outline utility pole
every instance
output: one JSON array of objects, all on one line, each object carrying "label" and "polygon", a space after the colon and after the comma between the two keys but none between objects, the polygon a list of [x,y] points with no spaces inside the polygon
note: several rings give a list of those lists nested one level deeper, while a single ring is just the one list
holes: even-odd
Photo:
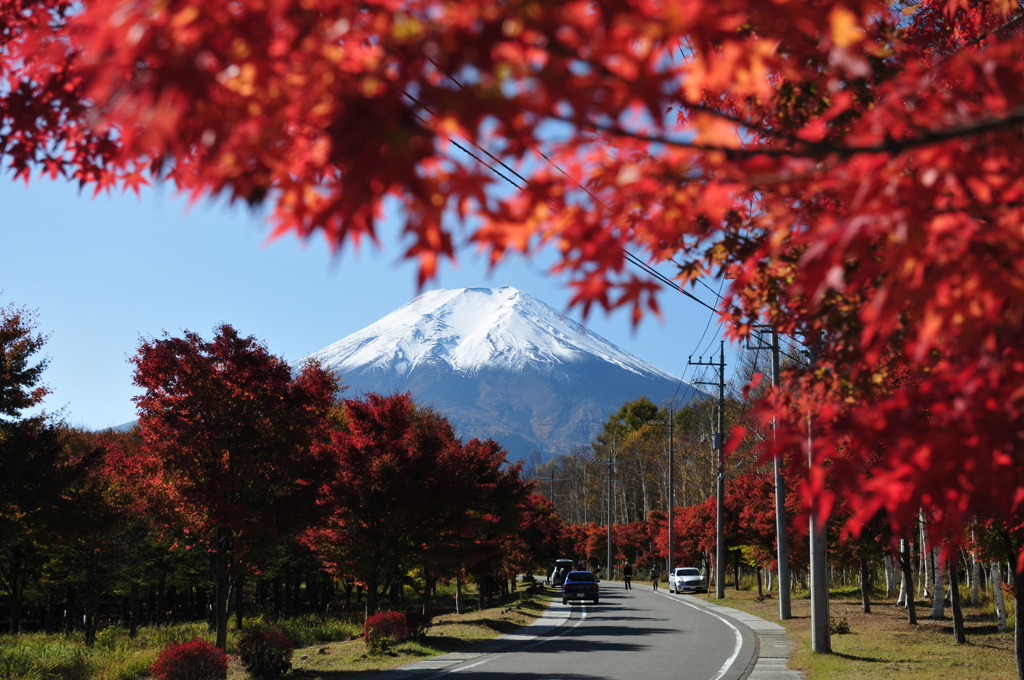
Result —
[{"label": "utility pole", "polygon": [[612,469],[613,463],[610,456],[607,467],[607,549],[606,576],[607,580],[611,581],[612,569]]},{"label": "utility pole", "polygon": [[[668,486],[668,560],[667,573],[670,578],[675,565],[674,556],[674,408],[670,403],[668,425],[669,429],[668,470],[669,481]],[[665,422],[661,420],[647,421],[651,425],[665,426]]]},{"label": "utility pole", "polygon": [[[717,366],[719,375],[717,383],[705,382],[698,381],[697,384],[718,385],[719,389],[718,422],[717,427],[718,431],[714,436],[714,442],[717,453],[717,467],[716,534],[716,562],[715,566],[716,598],[725,599],[724,576],[725,553],[724,532],[724,429],[725,383],[724,339],[720,345],[720,358]],[[713,356],[706,363],[701,356],[697,362],[693,362],[691,356],[688,361],[689,365],[716,366]]]},{"label": "utility pole", "polygon": [[[787,523],[785,511],[785,486],[783,472],[784,461],[777,445],[777,421],[772,418],[772,435],[774,475],[779,595],[779,620],[786,620],[792,618],[789,579]],[[752,346],[748,343],[747,348],[755,350],[772,349],[772,385],[775,389],[779,386],[780,366],[780,347],[778,330],[773,326],[760,326],[759,329],[768,329],[771,333],[771,344],[766,348],[759,335],[757,346]]]},{"label": "utility pole", "polygon": [[[819,524],[818,510],[815,503],[811,508],[809,524],[810,562],[809,566],[810,574],[812,644],[812,651],[816,653],[831,653],[829,605],[829,593],[827,579],[827,553],[824,526]],[[817,361],[820,339],[816,332],[809,343],[810,349],[810,365],[812,372]],[[811,415],[808,411],[807,419],[808,437],[807,444],[809,470],[813,465],[813,447]]]}]

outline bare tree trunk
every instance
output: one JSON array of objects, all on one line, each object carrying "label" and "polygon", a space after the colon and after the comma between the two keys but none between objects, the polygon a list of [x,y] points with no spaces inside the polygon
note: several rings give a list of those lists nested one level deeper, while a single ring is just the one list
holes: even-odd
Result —
[{"label": "bare tree trunk", "polygon": [[970,553],[971,562],[972,584],[972,590],[970,602],[972,606],[977,606],[979,599],[979,583],[981,575],[980,563],[975,552]]},{"label": "bare tree trunk", "polygon": [[998,562],[993,560],[991,563],[991,582],[996,609],[997,619],[998,623],[997,628],[999,632],[1005,632],[1006,628],[1006,615],[1005,604],[1003,596],[1001,572]]},{"label": "bare tree trunk", "polygon": [[870,580],[868,566],[868,561],[866,557],[860,556],[860,584],[862,599],[862,606],[863,612],[867,614],[871,613],[870,598]]},{"label": "bare tree trunk", "polygon": [[961,608],[958,573],[956,557],[951,556],[949,560],[949,578],[951,598],[951,606],[953,621],[953,630],[954,642],[957,644],[966,644],[966,639],[963,614]]},{"label": "bare tree trunk", "polygon": [[457,572],[456,579],[456,593],[455,598],[456,614],[463,614],[462,603],[462,587],[461,570]]},{"label": "bare tree trunk", "polygon": [[1010,570],[1013,575],[1015,588],[1014,590],[1015,612],[1015,631],[1014,635],[1015,647],[1015,657],[1017,674],[1018,680],[1024,680],[1024,615],[1021,610],[1024,610],[1024,570]]},{"label": "bare tree trunk", "polygon": [[939,557],[939,549],[937,547],[931,549],[932,564],[934,565],[933,602],[931,618],[936,619],[942,619],[944,616],[944,571],[942,561]]},{"label": "bare tree trunk", "polygon": [[906,605],[908,613],[908,622],[912,625],[917,625],[916,605],[914,597],[915,590],[914,588],[909,541],[902,539],[902,553],[900,561],[902,569],[904,581],[906,585]]}]

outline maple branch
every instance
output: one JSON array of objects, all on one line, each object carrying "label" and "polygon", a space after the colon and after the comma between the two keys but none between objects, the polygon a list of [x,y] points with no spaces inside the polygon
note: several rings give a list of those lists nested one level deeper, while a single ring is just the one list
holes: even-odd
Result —
[{"label": "maple branch", "polygon": [[[935,131],[927,131],[917,136],[901,140],[889,139],[880,144],[864,146],[845,146],[806,142],[798,144],[798,148],[782,148],[760,147],[739,148],[689,142],[658,135],[652,135],[626,130],[618,126],[605,125],[591,121],[587,125],[596,131],[642,141],[707,152],[721,152],[733,158],[749,158],[764,156],[777,158],[788,157],[811,157],[818,158],[837,154],[844,157],[860,154],[898,154],[911,149],[937,144],[955,139],[981,135],[1000,130],[1024,125],[1024,110],[1016,110],[1008,116]],[[567,117],[552,115],[553,119],[576,125],[580,122]]]}]

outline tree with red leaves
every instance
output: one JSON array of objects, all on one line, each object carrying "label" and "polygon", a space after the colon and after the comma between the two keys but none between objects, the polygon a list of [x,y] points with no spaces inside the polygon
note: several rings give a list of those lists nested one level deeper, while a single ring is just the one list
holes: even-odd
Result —
[{"label": "tree with red leaves", "polygon": [[138,510],[152,517],[156,526],[184,532],[186,542],[209,550],[215,589],[216,646],[224,650],[228,620],[227,597],[232,578],[253,555],[245,555],[297,533],[313,520],[318,480],[329,470],[329,462],[318,456],[313,444],[326,435],[337,387],[335,376],[315,363],[307,364],[294,378],[287,363],[251,337],[242,337],[226,323],[217,328],[212,341],[193,333],[143,341],[134,357],[134,383],[145,391],[136,399],[142,445],[136,454],[109,455],[109,473],[134,492]]},{"label": "tree with red leaves", "polygon": [[[552,245],[582,309],[627,307],[635,321],[657,308],[657,282],[626,268],[632,258],[677,266],[680,285],[710,274],[731,280],[720,310],[741,338],[757,322],[816,344],[817,369],[790,379],[772,401],[783,446],[802,450],[808,413],[815,422],[809,473],[801,494],[824,515],[838,495],[853,500],[848,526],[855,530],[884,507],[898,535],[926,507],[936,537],[955,532],[973,517],[1010,517],[1023,503],[1024,360],[1019,340],[1024,330],[1024,136],[1024,9],[1002,0],[826,0],[809,4],[759,0],[619,3],[399,0],[395,2],[218,0],[11,0],[0,15],[0,54],[7,83],[0,108],[0,151],[21,175],[36,167],[96,185],[137,185],[141,168],[193,194],[271,203],[275,233],[324,234],[335,246],[375,237],[386,200],[399,202],[408,256],[418,260],[423,283],[463,240],[487,252],[492,262]],[[864,459],[883,449],[886,455],[826,488],[823,469],[838,446]],[[889,390],[886,378],[899,360],[922,379],[917,390]]]},{"label": "tree with red leaves", "polygon": [[521,519],[520,508],[529,490],[518,478],[519,466],[505,466],[505,451],[492,441],[472,440],[463,447],[448,420],[430,410],[416,407],[408,394],[385,396],[370,393],[364,400],[344,399],[343,424],[332,432],[331,441],[320,447],[336,468],[321,489],[320,501],[327,519],[305,533],[302,540],[319,553],[336,576],[352,576],[367,587],[366,616],[376,613],[379,597],[413,568],[423,568],[426,573],[449,575],[500,556],[500,543],[515,531]]}]

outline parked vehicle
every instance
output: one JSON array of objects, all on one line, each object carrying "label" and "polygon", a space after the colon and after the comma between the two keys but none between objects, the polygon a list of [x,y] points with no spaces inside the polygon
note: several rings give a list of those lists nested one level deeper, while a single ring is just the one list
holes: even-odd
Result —
[{"label": "parked vehicle", "polygon": [[561,586],[566,575],[574,570],[574,564],[572,559],[565,558],[561,558],[556,560],[551,576],[551,583],[555,586]]},{"label": "parked vehicle", "polygon": [[708,586],[705,576],[701,573],[699,569],[690,567],[677,567],[670,575],[668,580],[670,593],[681,593],[690,591],[697,592],[707,592]]},{"label": "parked vehicle", "polygon": [[573,571],[566,574],[562,589],[562,603],[567,605],[570,601],[583,600],[592,600],[594,604],[599,604],[599,584],[594,574],[588,571]]}]

